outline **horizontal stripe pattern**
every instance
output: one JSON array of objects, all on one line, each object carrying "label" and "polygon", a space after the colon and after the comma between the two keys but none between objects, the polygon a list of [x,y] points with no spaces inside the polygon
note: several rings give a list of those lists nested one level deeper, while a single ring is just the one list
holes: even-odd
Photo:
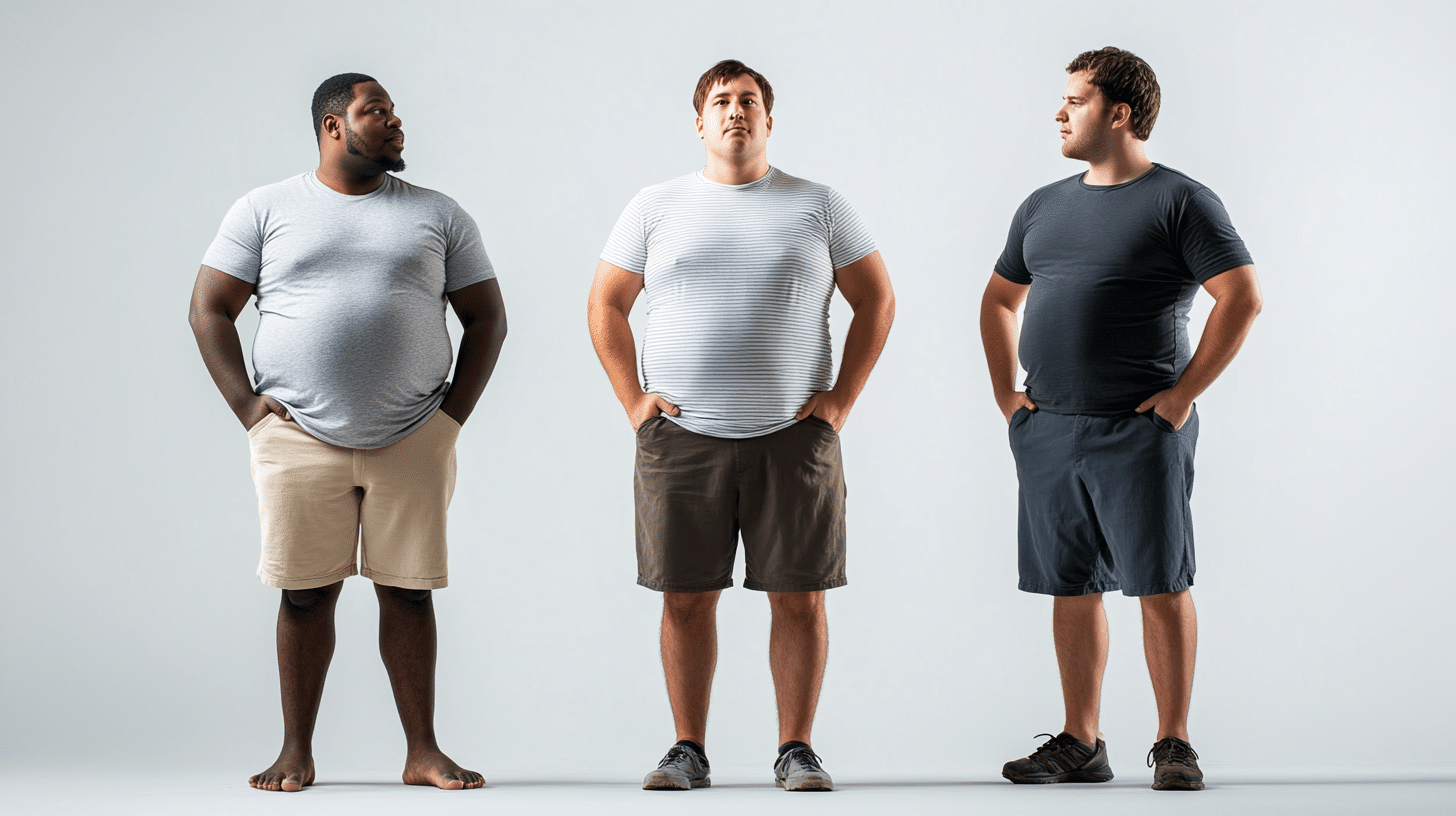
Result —
[{"label": "horizontal stripe pattern", "polygon": [[834,271],[875,251],[873,239],[846,200],[830,188],[771,169],[764,177],[745,185],[720,185],[695,173],[641,190],[622,213],[600,257],[606,262],[644,276],[647,327],[642,341],[641,366],[645,389],[659,394],[682,409],[675,421],[690,431],[725,438],[749,438],[785,428],[812,394],[832,387],[829,306],[834,289]]}]

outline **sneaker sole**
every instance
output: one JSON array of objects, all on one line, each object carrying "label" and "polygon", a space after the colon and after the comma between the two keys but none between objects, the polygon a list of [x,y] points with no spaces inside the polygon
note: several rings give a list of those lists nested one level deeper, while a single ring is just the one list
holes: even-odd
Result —
[{"label": "sneaker sole", "polygon": [[787,791],[822,792],[834,791],[834,789],[832,781],[823,779],[812,779],[806,780],[791,788],[785,785],[784,780],[780,779],[775,779],[776,786]]},{"label": "sneaker sole", "polygon": [[1155,780],[1152,786],[1153,790],[1173,790],[1196,791],[1205,789],[1202,779],[1194,779],[1178,776],[1173,776]]},{"label": "sneaker sole", "polygon": [[647,776],[643,784],[643,790],[687,790],[696,788],[711,787],[710,779],[706,777],[700,780],[689,780],[688,785],[684,786],[673,779],[667,773],[655,772]]},{"label": "sneaker sole", "polygon": [[1017,775],[1003,771],[1003,777],[1016,784],[1088,783],[1099,783],[1113,780],[1114,774],[1109,770],[1104,771],[1075,771],[1054,775],[1033,777]]}]

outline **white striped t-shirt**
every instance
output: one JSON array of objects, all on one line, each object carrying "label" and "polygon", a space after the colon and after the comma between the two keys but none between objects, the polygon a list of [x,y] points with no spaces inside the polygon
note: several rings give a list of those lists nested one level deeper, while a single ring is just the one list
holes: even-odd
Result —
[{"label": "white striped t-shirt", "polygon": [[647,323],[640,356],[644,388],[680,407],[681,415],[669,418],[692,432],[723,438],[750,438],[793,425],[793,416],[814,393],[832,386],[829,305],[835,286],[834,271],[875,251],[874,241],[850,205],[833,189],[770,169],[764,177],[744,185],[720,185],[695,172],[639,191],[622,213],[600,257],[609,264],[644,275]]}]

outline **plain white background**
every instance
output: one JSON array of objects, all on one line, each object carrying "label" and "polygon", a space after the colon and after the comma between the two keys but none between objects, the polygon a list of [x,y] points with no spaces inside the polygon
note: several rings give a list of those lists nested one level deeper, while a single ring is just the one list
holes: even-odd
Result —
[{"label": "plain white background", "polygon": [[[602,778],[640,778],[673,739],[656,647],[659,596],[633,584],[630,428],[590,348],[584,304],[597,252],[635,190],[702,166],[689,98],[699,73],[729,56],[765,72],[777,92],[771,163],[843,191],[875,234],[898,291],[899,315],[885,353],[842,435],[850,489],[850,586],[829,593],[832,651],[814,742],[831,769],[987,780],[1062,723],[1047,599],[1015,590],[1015,475],[975,329],[978,301],[1016,205],[1033,189],[1081,169],[1060,156],[1053,116],[1074,54],[1112,43],[1143,55],[1157,71],[1165,100],[1148,154],[1214,188],[1255,256],[1267,303],[1240,358],[1202,399],[1196,499],[1201,643],[1191,732],[1208,768],[1350,768],[1365,773],[1454,766],[1453,650],[1450,421],[1452,157],[1449,50],[1456,10],[1450,3],[748,3],[357,3],[6,3],[0,35],[7,193],[3,200],[3,558],[0,760],[6,768],[205,770],[242,778],[272,762],[280,734],[272,632],[278,594],[255,579],[258,530],[244,434],[206,376],[184,317],[196,268],[228,205],[250,189],[311,169],[317,161],[307,106],[316,84],[337,71],[370,72],[392,93],[410,139],[403,179],[453,195],[479,222],[509,308],[510,334],[494,379],[459,441],[460,483],[451,512],[452,586],[435,594],[440,626],[438,729],[445,750],[494,781],[533,778],[577,764]],[[374,641],[374,600],[365,580],[349,580],[339,612],[339,642],[317,730],[319,765],[397,771],[404,745]],[[776,741],[764,597],[738,588],[724,592],[710,746],[715,765],[766,771]],[[1113,635],[1102,722],[1119,774],[1138,774],[1156,723],[1134,599],[1107,597]]]}]

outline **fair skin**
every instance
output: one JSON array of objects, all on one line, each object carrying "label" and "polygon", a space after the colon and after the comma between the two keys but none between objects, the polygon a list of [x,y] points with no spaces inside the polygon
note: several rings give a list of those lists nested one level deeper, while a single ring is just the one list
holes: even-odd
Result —
[{"label": "fair skin", "polygon": [[[811,731],[827,657],[828,633],[823,591],[767,593],[771,607],[770,660],[779,714],[779,742],[800,741],[811,745]],[[836,286],[853,310],[838,378],[831,390],[811,395],[794,418],[819,417],[838,431],[843,427],[885,343],[894,316],[895,302],[887,271],[878,251],[834,271]],[[717,654],[716,609],[721,592],[665,593],[660,646],[677,737],[705,744],[710,692]],[[627,317],[644,286],[644,276],[599,260],[589,298],[588,317],[592,342],[633,430],[658,414],[680,416],[680,409],[657,394],[644,391],[638,377],[635,343]],[[772,126],[756,82],[744,74],[712,87],[695,122],[706,153],[704,177],[719,184],[745,184],[762,177],[770,170],[765,147]]]},{"label": "fair skin", "polygon": [[[379,644],[407,741],[403,782],[449,789],[478,788],[485,783],[480,773],[462,768],[439,749],[434,732],[434,678],[437,636],[431,591],[375,585],[380,612]],[[335,640],[334,611],[343,583],[282,592],[276,635],[284,725],[283,747],[273,765],[248,779],[252,788],[293,793],[315,782],[311,739]],[[243,428],[251,428],[272,412],[285,421],[293,420],[281,402],[255,392],[247,372],[234,320],[255,294],[255,285],[204,265],[198,270],[188,318],[207,369]],[[318,180],[340,193],[363,196],[382,185],[386,169],[400,162],[404,140],[388,94],[376,81],[354,85],[354,98],[343,116],[325,115],[320,130]],[[493,278],[458,289],[447,296],[463,328],[453,384],[440,409],[462,425],[467,421],[493,371],[506,333],[506,315],[498,284]],[[354,152],[346,146],[349,132],[354,135]]]},{"label": "fair skin", "polygon": [[[1176,383],[1131,408],[1139,412],[1152,411],[1180,430],[1188,420],[1194,402],[1234,360],[1263,304],[1255,267],[1247,264],[1224,271],[1202,285],[1215,301],[1194,355]],[[1125,103],[1112,104],[1081,70],[1070,76],[1063,100],[1055,115],[1063,141],[1063,155],[1089,164],[1083,181],[1093,185],[1112,185],[1134,180],[1155,166],[1146,158],[1145,143],[1133,136],[1130,107]],[[1145,653],[1158,707],[1160,740],[1170,735],[1188,741],[1187,723],[1196,653],[1197,628],[1196,613],[1190,590],[1141,597]],[[1077,597],[1058,597],[1054,599],[1053,629],[1066,709],[1065,731],[1089,744],[1097,739],[1102,679],[1108,652],[1107,622],[1100,593]],[[1008,425],[1017,409],[1038,410],[1033,401],[1015,386],[1018,372],[1018,313],[1031,289],[993,273],[982,297],[980,327],[995,400]]]}]

